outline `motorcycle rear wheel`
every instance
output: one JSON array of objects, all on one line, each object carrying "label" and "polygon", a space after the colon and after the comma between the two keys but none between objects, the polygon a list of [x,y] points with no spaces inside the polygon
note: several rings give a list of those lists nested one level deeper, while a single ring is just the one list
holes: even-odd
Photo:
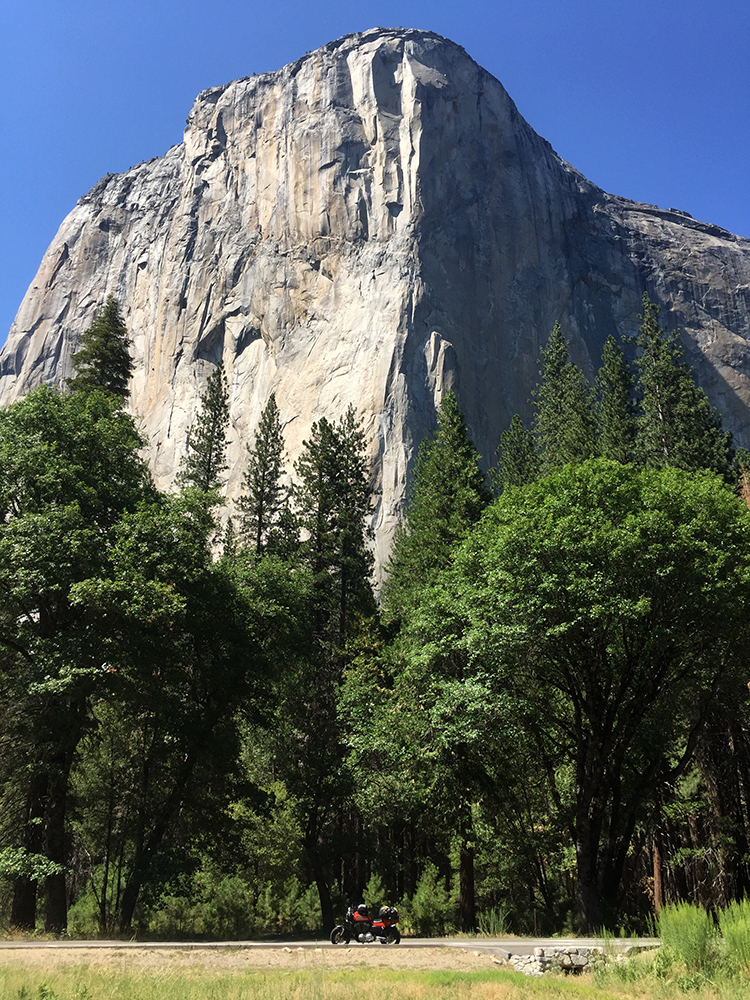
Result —
[{"label": "motorcycle rear wheel", "polygon": [[399,930],[395,927],[391,927],[386,930],[384,935],[381,939],[381,943],[388,945],[396,945],[400,943],[401,938]]},{"label": "motorcycle rear wheel", "polygon": [[338,925],[331,930],[330,939],[332,945],[336,945],[342,943],[348,944],[350,939],[349,934],[345,926],[343,925]]}]

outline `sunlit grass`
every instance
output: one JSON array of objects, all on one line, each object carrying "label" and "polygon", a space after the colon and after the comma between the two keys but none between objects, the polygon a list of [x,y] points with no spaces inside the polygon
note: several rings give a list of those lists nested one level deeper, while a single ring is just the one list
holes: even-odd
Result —
[{"label": "sunlit grass", "polygon": [[0,966],[0,999],[5,1000],[169,1000],[350,1000],[354,994],[360,1000],[522,1000],[533,997],[548,1000],[614,1000],[616,995],[596,987],[592,982],[527,978],[511,972],[491,970],[479,972],[431,972],[366,969],[339,971],[320,970],[224,973],[217,973],[202,969],[162,972],[140,971],[125,974],[95,967],[75,966],[46,972],[21,966]]},{"label": "sunlit grass", "polygon": [[669,950],[644,954],[623,962],[613,962],[593,975],[565,978],[561,976],[526,977],[508,970],[490,969],[475,971],[430,971],[365,967],[350,969],[311,968],[305,969],[246,968],[236,971],[216,970],[199,964],[186,968],[122,970],[93,965],[70,965],[47,969],[13,962],[0,966],[0,1000],[352,1000],[353,995],[359,1000],[685,1000],[749,1000],[750,978],[737,973],[711,977],[689,971]]}]

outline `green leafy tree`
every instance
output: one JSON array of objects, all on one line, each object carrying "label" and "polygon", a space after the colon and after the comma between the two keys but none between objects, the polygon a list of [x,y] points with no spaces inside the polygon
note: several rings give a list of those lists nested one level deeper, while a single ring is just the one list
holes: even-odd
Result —
[{"label": "green leafy tree", "polygon": [[[475,860],[478,838],[476,820],[485,805],[493,811],[498,805],[492,791],[499,777],[493,765],[500,760],[507,765],[509,732],[515,730],[510,701],[499,698],[487,681],[469,669],[459,655],[438,663],[421,656],[420,635],[411,644],[402,636],[398,651],[399,661],[393,677],[387,673],[387,662],[364,658],[347,672],[340,710],[346,722],[347,765],[353,780],[355,802],[370,825],[385,832],[406,826],[424,836],[445,858],[455,851],[458,882],[458,917],[462,931],[476,928]],[[376,769],[369,765],[374,757],[380,763]]]},{"label": "green leafy tree", "polygon": [[407,614],[418,600],[421,590],[433,582],[441,570],[448,565],[453,547],[479,518],[492,497],[485,476],[479,466],[479,457],[469,437],[465,422],[454,393],[449,391],[444,396],[437,414],[437,432],[420,446],[403,526],[397,531],[387,569],[388,575],[383,591],[383,601],[387,616],[398,618]]},{"label": "green leafy tree", "polygon": [[731,434],[722,430],[720,414],[710,404],[703,390],[696,385],[693,370],[684,360],[684,352],[677,332],[668,333],[658,325],[659,307],[650,301],[648,294],[644,293],[640,332],[635,342],[639,352],[636,357],[641,413],[638,421],[637,450],[640,460],[649,467],[658,468],[670,465],[690,471],[709,469],[729,479],[733,478],[731,468],[732,457]]},{"label": "green leafy tree", "polygon": [[130,354],[130,339],[116,298],[111,294],[107,299],[103,310],[97,314],[90,328],[82,335],[77,352],[71,357],[75,375],[66,381],[72,391],[104,390],[126,401],[130,396],[129,383],[135,367]]},{"label": "green leafy tree", "polygon": [[[148,469],[137,453],[144,442],[115,395],[95,389],[64,396],[44,386],[0,412],[0,603],[3,613],[0,635],[0,683],[15,707],[12,732],[21,765],[14,777],[22,803],[17,828],[17,843],[33,855],[43,854],[59,871],[46,879],[46,929],[60,932],[66,925],[65,832],[69,775],[76,749],[88,722],[92,698],[108,686],[107,651],[97,639],[96,620],[74,601],[75,586],[86,578],[109,573],[112,536],[123,514],[154,493]],[[12,918],[16,926],[34,927],[37,881],[21,876],[16,880]]]},{"label": "green leafy tree", "polygon": [[[218,844],[227,821],[226,802],[240,755],[242,723],[262,728],[272,717],[278,673],[293,658],[289,647],[301,643],[299,623],[305,616],[299,605],[297,580],[282,563],[270,558],[255,564],[243,559],[213,561],[209,543],[213,530],[210,496],[192,490],[175,497],[165,497],[122,518],[113,549],[114,573],[85,581],[76,590],[77,603],[95,613],[110,651],[109,662],[117,697],[109,703],[127,740],[125,751],[131,781],[117,791],[118,803],[113,819],[117,821],[125,804],[129,822],[120,828],[117,855],[122,858],[121,893],[113,886],[105,907],[105,923],[124,933],[130,931],[136,906],[145,889],[154,894],[168,879],[183,875],[194,861],[208,832]],[[104,867],[104,851],[97,860]]]},{"label": "green leafy tree", "polygon": [[602,358],[602,364],[596,378],[596,397],[595,408],[597,428],[597,451],[602,457],[625,463],[632,461],[634,456],[636,425],[636,409],[633,397],[634,377],[621,349],[611,335],[605,343]]},{"label": "green leafy tree", "polygon": [[639,813],[661,782],[673,782],[689,765],[718,688],[723,680],[744,678],[748,665],[746,607],[750,589],[750,515],[740,499],[713,474],[694,475],[673,468],[640,471],[601,459],[565,468],[539,482],[503,494],[459,552],[442,588],[430,592],[417,624],[424,656],[439,661],[462,657],[480,676],[491,677],[502,696],[514,695],[516,716],[535,743],[537,767],[547,776],[550,794],[567,820],[577,859],[578,920],[582,932],[614,919],[623,869]]},{"label": "green leafy tree", "polygon": [[223,483],[223,475],[227,468],[226,453],[229,418],[228,388],[222,363],[209,376],[205,391],[200,398],[200,410],[188,434],[187,449],[176,480],[180,487],[193,487],[206,492],[220,488]]},{"label": "green leafy tree", "polygon": [[522,420],[518,414],[514,414],[509,428],[501,434],[500,444],[497,451],[497,466],[493,478],[496,486],[500,492],[504,487],[524,485],[534,481],[539,475],[540,461],[535,446],[533,434],[524,428]]},{"label": "green leafy tree", "polygon": [[567,342],[563,336],[560,324],[556,322],[541,358],[540,381],[532,398],[536,408],[534,427],[537,449],[540,456],[541,473],[545,475],[555,467],[573,462],[581,462],[593,456],[595,451],[595,425],[590,387],[580,369],[569,360]]},{"label": "green leafy tree", "polygon": [[284,548],[284,540],[288,535],[289,512],[288,492],[282,481],[284,466],[284,444],[279,412],[273,392],[262,414],[252,446],[247,445],[248,465],[243,481],[243,492],[238,504],[241,512],[240,533],[244,541],[260,556],[267,550],[276,551]]}]

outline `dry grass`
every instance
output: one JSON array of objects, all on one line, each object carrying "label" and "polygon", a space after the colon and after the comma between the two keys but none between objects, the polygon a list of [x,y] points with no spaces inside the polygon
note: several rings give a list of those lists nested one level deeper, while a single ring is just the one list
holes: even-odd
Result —
[{"label": "dry grass", "polygon": [[614,995],[595,988],[590,981],[533,980],[499,968],[488,955],[455,948],[372,948],[284,950],[278,948],[217,950],[157,949],[17,949],[0,952],[0,998],[10,1000],[222,1000],[351,1000],[352,994],[361,1000],[523,1000],[528,997],[611,1000]]},{"label": "dry grass", "polygon": [[289,949],[270,947],[203,949],[181,947],[153,948],[19,948],[0,951],[0,1000],[352,1000],[353,995],[359,1000],[683,1000],[687,992],[693,1000],[746,1000],[750,995],[747,977],[719,983],[688,981],[677,966],[668,976],[655,977],[650,953],[596,976],[528,978],[500,966],[488,953],[462,948],[386,948],[374,945],[345,948]]}]

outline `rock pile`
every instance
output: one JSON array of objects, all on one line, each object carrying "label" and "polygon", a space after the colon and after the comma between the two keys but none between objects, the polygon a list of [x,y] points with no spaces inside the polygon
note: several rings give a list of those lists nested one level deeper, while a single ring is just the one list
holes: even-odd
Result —
[{"label": "rock pile", "polygon": [[583,947],[555,946],[553,947],[536,947],[531,955],[511,955],[509,961],[515,971],[532,976],[541,976],[544,972],[561,970],[568,973],[579,974],[590,970],[596,963],[604,961],[604,953],[601,947]]}]

